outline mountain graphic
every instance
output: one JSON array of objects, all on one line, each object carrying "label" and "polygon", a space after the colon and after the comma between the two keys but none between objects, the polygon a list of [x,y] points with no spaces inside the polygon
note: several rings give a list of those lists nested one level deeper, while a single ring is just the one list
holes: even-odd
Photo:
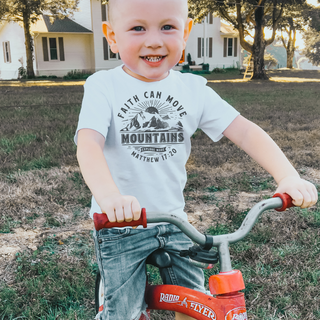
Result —
[{"label": "mountain graphic", "polygon": [[182,123],[178,120],[172,119],[167,115],[163,116],[159,115],[158,111],[155,107],[150,107],[143,111],[142,111],[135,115],[133,119],[129,123],[126,127],[121,130],[122,131],[168,131],[174,130],[175,131],[182,131],[183,127]]}]

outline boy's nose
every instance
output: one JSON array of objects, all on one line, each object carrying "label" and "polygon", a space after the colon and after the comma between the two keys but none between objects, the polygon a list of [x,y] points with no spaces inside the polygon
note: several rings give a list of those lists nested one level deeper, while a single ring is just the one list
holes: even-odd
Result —
[{"label": "boy's nose", "polygon": [[150,31],[145,41],[145,46],[149,48],[154,48],[152,49],[158,48],[163,46],[163,41],[161,35],[157,32],[152,32]]}]

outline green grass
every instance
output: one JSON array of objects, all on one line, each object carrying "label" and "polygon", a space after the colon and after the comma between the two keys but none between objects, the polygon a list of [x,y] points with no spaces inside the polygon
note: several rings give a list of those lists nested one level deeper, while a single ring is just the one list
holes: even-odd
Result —
[{"label": "green grass", "polygon": [[[47,238],[39,248],[31,254],[26,252],[21,254],[17,254],[15,262],[16,266],[15,281],[13,285],[2,287],[0,291],[0,319],[14,319],[18,318],[33,319],[59,319],[79,319],[93,319],[95,314],[92,301],[94,298],[94,282],[97,266],[93,259],[93,249],[92,245],[88,246],[89,234],[72,236],[62,241],[55,236]],[[68,249],[68,256],[62,253]]]},{"label": "green grass", "polygon": [[[3,100],[0,103],[0,108],[7,105],[11,105],[11,107],[1,109],[0,118],[1,123],[0,128],[0,160],[2,164],[0,172],[5,173],[10,173],[19,170],[27,170],[49,168],[64,165],[76,164],[75,155],[75,146],[72,142],[76,127],[80,106],[82,91],[79,90],[78,97],[74,97],[75,93],[70,94],[61,90],[61,95],[58,99],[59,89],[55,96],[50,92],[46,98],[37,94],[33,96],[34,90],[28,90],[28,88],[19,88],[25,96],[23,100],[16,101],[15,96],[11,96],[5,95]],[[71,95],[75,100],[64,105],[57,105],[47,106],[47,104],[54,103],[58,103],[62,95],[68,101]],[[38,91],[46,91],[45,88]],[[80,103],[74,103],[77,99]],[[32,106],[39,104],[39,106],[35,107]]]},{"label": "green grass", "polygon": [[[79,87],[23,88],[0,87],[0,159],[1,163],[0,178],[2,194],[1,202],[0,233],[11,233],[16,227],[32,228],[48,228],[54,232],[84,220],[90,201],[90,194],[79,171],[67,168],[76,166],[75,148],[73,137],[76,127],[83,89]],[[288,319],[320,320],[319,284],[320,280],[320,205],[306,211],[292,208],[284,213],[267,213],[262,216],[247,238],[231,246],[232,266],[241,270],[246,284],[245,295],[250,319],[274,320]],[[14,271],[12,283],[0,282],[0,320],[14,319],[20,317],[27,319],[89,319],[94,317],[93,295],[94,275],[97,269],[92,241],[88,233],[61,237],[57,235],[45,236],[35,252],[26,249],[15,259],[10,271]],[[226,139],[214,144],[200,129],[192,137],[193,150],[187,166],[188,180],[185,190],[186,206],[191,210],[204,210],[199,219],[205,220],[205,215],[213,212],[213,218],[206,227],[210,234],[221,234],[233,231],[239,227],[248,210],[255,202],[271,196],[276,187],[272,179],[244,153]],[[257,123],[273,137],[304,177],[312,178],[311,170],[315,170],[315,176],[320,168],[319,133],[320,97],[318,83],[281,83],[260,81],[243,83],[209,83],[221,96],[237,108],[244,116]],[[237,208],[242,193],[257,196],[245,207]],[[238,77],[232,69],[225,73],[206,75],[208,79]],[[151,283],[161,283],[158,272],[149,267]],[[206,279],[219,271],[219,263],[214,268],[205,272]],[[156,319],[167,320],[173,318],[165,313],[156,313]],[[69,214],[68,220],[63,214]]]}]

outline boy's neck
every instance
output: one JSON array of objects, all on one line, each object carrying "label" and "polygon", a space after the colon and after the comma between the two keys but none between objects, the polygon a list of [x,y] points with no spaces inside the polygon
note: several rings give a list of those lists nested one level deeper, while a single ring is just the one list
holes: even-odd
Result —
[{"label": "boy's neck", "polygon": [[135,78],[141,81],[146,82],[154,82],[159,81],[164,79],[169,75],[169,71],[166,72],[161,78],[156,80],[150,79],[149,79],[138,74],[137,74],[129,69],[129,68],[124,65],[122,68],[126,73]]}]

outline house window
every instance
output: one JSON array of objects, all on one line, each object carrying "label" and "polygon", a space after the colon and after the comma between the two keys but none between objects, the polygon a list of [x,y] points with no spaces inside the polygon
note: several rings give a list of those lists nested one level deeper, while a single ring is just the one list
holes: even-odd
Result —
[{"label": "house window", "polygon": [[55,38],[49,38],[50,57],[51,60],[58,60],[58,56],[57,39]]},{"label": "house window", "polygon": [[7,63],[11,63],[11,59],[10,42],[8,41],[4,42],[3,43],[4,58],[4,62]]},{"label": "house window", "polygon": [[228,38],[228,56],[232,56],[233,54],[233,38]]},{"label": "house window", "polygon": [[64,45],[63,38],[64,37],[52,38],[42,37],[43,55],[44,61],[65,61]]},{"label": "house window", "polygon": [[120,57],[118,53],[114,53],[112,52],[108,43],[105,37],[103,37],[103,52],[104,60],[120,60]]},{"label": "house window", "polygon": [[226,57],[232,56],[236,57],[237,55],[237,46],[238,46],[237,42],[237,38],[224,38],[224,43],[223,56]]},{"label": "house window", "polygon": [[201,48],[203,49],[201,49],[202,57],[204,56],[204,38],[202,38],[201,44]]}]

